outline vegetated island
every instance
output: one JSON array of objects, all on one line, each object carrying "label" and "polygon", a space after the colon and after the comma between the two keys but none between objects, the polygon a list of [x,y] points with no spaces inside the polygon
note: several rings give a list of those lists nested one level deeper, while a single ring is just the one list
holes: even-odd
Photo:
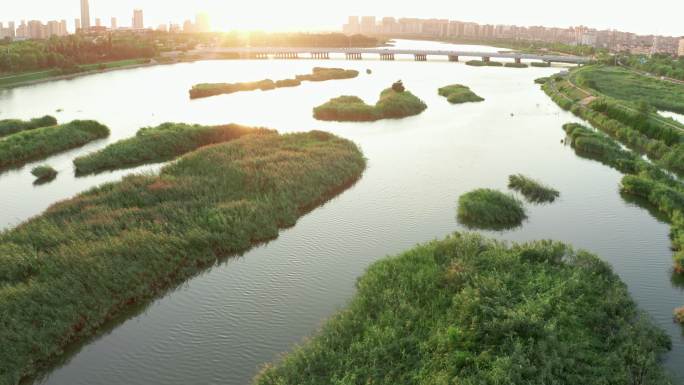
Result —
[{"label": "vegetated island", "polygon": [[335,68],[315,67],[311,74],[301,75],[296,75],[295,79],[286,79],[275,81],[269,79],[253,82],[229,83],[202,83],[193,86],[189,92],[191,99],[203,98],[223,94],[229,94],[242,91],[251,91],[259,89],[263,91],[270,90],[282,87],[292,87],[299,86],[302,81],[311,81],[316,82],[321,81],[356,78],[359,75],[358,71],[339,68]]},{"label": "vegetated island", "polygon": [[44,158],[70,149],[79,147],[95,140],[107,137],[110,132],[108,127],[94,121],[77,120],[57,126],[37,128],[13,134],[0,141],[0,170],[20,166],[30,161]]},{"label": "vegetated island", "polygon": [[140,129],[134,137],[116,142],[96,152],[74,159],[75,170],[77,175],[85,175],[104,171],[135,167],[144,164],[164,162],[207,145],[230,141],[249,134],[264,133],[271,133],[275,131],[266,129],[247,127],[234,124],[219,126],[205,126],[180,123],[165,123],[155,127],[148,127]]},{"label": "vegetated island", "polygon": [[40,184],[48,182],[56,178],[58,173],[55,169],[48,165],[42,165],[34,167],[31,171],[31,174],[37,178],[35,182],[36,184]]},{"label": "vegetated island", "polygon": [[40,118],[36,118],[26,121],[15,119],[10,119],[0,120],[0,138],[19,132],[43,127],[47,127],[57,125],[57,119],[51,116],[47,115]]},{"label": "vegetated island", "polygon": [[556,190],[522,174],[517,174],[515,175],[510,175],[508,187],[513,190],[520,192],[529,202],[536,203],[550,203],[555,201],[560,195],[559,191]]},{"label": "vegetated island", "polygon": [[201,148],[164,167],[158,175],[131,175],[118,182],[106,184],[54,205],[41,215],[0,234],[0,306],[3,316],[0,331],[0,346],[12,348],[0,349],[0,371],[3,379],[12,385],[24,376],[34,373],[40,364],[63,353],[66,345],[78,339],[92,335],[98,327],[133,304],[146,302],[217,262],[220,258],[244,251],[256,243],[277,237],[280,228],[292,226],[300,216],[352,185],[361,175],[365,167],[364,156],[354,143],[324,132],[313,131],[309,133],[248,135],[230,142]]},{"label": "vegetated island", "polygon": [[480,67],[481,66],[488,66],[501,67],[505,64],[504,63],[495,61],[472,60],[466,62],[466,65],[472,66],[476,66]]},{"label": "vegetated island", "polygon": [[594,255],[557,242],[543,241],[510,245],[473,234],[455,234],[445,239],[418,246],[402,254],[373,263],[358,281],[356,293],[346,308],[329,319],[319,332],[273,365],[266,366],[253,382],[257,385],[297,384],[302,385],[330,384],[347,378],[351,383],[385,385],[408,384],[622,384],[643,383],[663,385],[671,383],[661,362],[664,353],[672,347],[669,337],[638,309],[624,284],[607,263]]},{"label": "vegetated island", "polygon": [[448,103],[456,104],[470,102],[480,102],[486,100],[473,92],[472,92],[469,87],[463,85],[457,84],[452,84],[438,89],[438,94],[447,98]]},{"label": "vegetated island", "polygon": [[354,96],[341,96],[330,100],[322,105],[314,108],[313,113],[314,117],[319,120],[330,121],[375,121],[383,119],[397,119],[420,114],[428,107],[423,101],[404,88],[403,84],[400,81],[393,84],[391,88],[386,89],[382,92],[378,101],[374,106],[368,105],[361,98]]},{"label": "vegetated island", "polygon": [[520,226],[527,217],[525,210],[521,202],[513,196],[493,189],[476,189],[459,197],[458,206],[458,213],[457,217],[459,222],[470,228],[489,230],[505,230],[514,228]]}]

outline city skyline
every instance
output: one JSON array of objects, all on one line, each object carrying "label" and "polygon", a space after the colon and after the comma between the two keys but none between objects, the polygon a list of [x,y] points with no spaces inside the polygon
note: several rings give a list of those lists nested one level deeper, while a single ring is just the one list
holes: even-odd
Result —
[{"label": "city skyline", "polygon": [[[310,0],[294,0],[286,4],[269,0],[256,0],[236,7],[218,0],[201,0],[189,2],[166,3],[163,7],[153,0],[121,0],[113,2],[91,0],[89,6],[91,25],[97,17],[107,21],[114,16],[119,20],[129,19],[133,9],[143,9],[145,13],[145,27],[155,27],[160,24],[181,23],[197,13],[206,12],[210,14],[214,28],[222,31],[243,29],[252,30],[337,30],[349,15],[373,15],[379,17],[386,14],[391,14],[397,17],[440,18],[487,24],[500,24],[526,26],[566,27],[580,25],[598,29],[612,29],[644,35],[684,36],[684,26],[678,13],[666,11],[672,8],[670,1],[654,0],[646,8],[641,4],[621,4],[619,18],[614,6],[583,0],[574,1],[572,7],[566,7],[559,13],[553,2],[545,3],[543,7],[531,0],[522,0],[515,3],[503,2],[469,5],[463,8],[447,6],[435,0],[427,0],[419,6],[407,4],[370,3],[357,0],[351,0],[342,5],[328,4],[323,5]],[[3,11],[2,21],[39,20],[73,20],[81,14],[78,0],[26,0]],[[496,13],[490,11],[495,7]]]}]

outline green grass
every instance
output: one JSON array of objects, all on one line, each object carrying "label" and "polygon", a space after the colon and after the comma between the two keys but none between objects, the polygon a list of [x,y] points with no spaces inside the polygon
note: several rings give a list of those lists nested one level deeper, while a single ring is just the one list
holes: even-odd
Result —
[{"label": "green grass", "polygon": [[37,128],[57,125],[57,120],[51,116],[47,115],[40,118],[35,118],[28,121],[24,121],[16,119],[10,119],[0,120],[0,138],[9,135],[19,132],[33,129]]},{"label": "green grass", "polygon": [[508,187],[521,193],[529,202],[536,203],[550,203],[555,201],[560,195],[558,191],[535,180],[518,173],[517,175],[510,175]]},{"label": "green grass", "polygon": [[408,91],[396,92],[391,87],[382,91],[378,101],[374,106],[368,105],[361,99],[355,96],[342,96],[334,98],[320,106],[314,108],[314,117],[319,120],[332,121],[374,121],[382,119],[396,119],[421,114],[428,106],[421,100]]},{"label": "green grass", "polygon": [[549,241],[508,245],[473,234],[455,234],[442,241],[435,241],[372,264],[357,283],[357,291],[347,307],[329,319],[319,332],[273,365],[266,366],[254,381],[254,385],[317,385],[340,384],[409,385],[436,384],[556,384],[560,385],[643,384],[670,384],[660,360],[671,345],[668,336],[640,311],[616,273],[597,256],[584,251],[574,251],[567,245]]},{"label": "green grass", "polygon": [[41,80],[49,78],[60,75],[60,70],[56,69],[54,70],[39,71],[33,72],[28,72],[13,74],[0,74],[0,87],[9,87],[24,83]]},{"label": "green grass", "polygon": [[140,129],[134,137],[122,140],[96,152],[77,158],[73,161],[77,175],[91,174],[107,170],[113,170],[133,167],[145,164],[162,162],[170,160],[204,146],[233,140],[248,134],[271,133],[271,130],[250,128],[233,124],[222,126],[204,126],[179,123],[165,123],[156,127],[148,127]]},{"label": "green grass", "polygon": [[11,230],[0,233],[0,308],[3,312],[0,337],[0,377],[6,383],[14,384],[23,376],[33,373],[47,360],[63,354],[66,344],[91,335],[105,322],[134,304],[145,303],[216,263],[222,258],[245,251],[256,243],[277,237],[280,228],[293,226],[299,217],[345,189],[360,177],[365,167],[363,155],[354,143],[323,132],[315,131],[309,133],[248,135],[236,140],[202,148],[163,168],[159,175],[131,175],[118,182],[106,184],[54,205],[43,214]]},{"label": "green grass", "polygon": [[438,94],[442,96],[446,97],[449,103],[456,104],[470,102],[478,102],[486,100],[478,95],[471,91],[469,87],[463,85],[457,84],[452,84],[438,89]]},{"label": "green grass", "polygon": [[31,170],[31,174],[35,176],[38,183],[53,180],[59,174],[55,169],[48,165],[41,165],[35,167]]},{"label": "green grass", "polygon": [[488,189],[476,189],[459,197],[458,204],[458,212],[457,217],[460,223],[470,228],[489,230],[502,230],[511,229],[520,226],[527,217],[522,203],[512,195],[506,194],[496,190]]},{"label": "green grass", "polygon": [[660,109],[684,114],[684,85],[663,81],[638,74],[619,67],[601,66],[590,66],[583,69],[577,73],[578,81],[610,97],[632,103],[643,101]]},{"label": "green grass", "polygon": [[84,71],[111,69],[131,66],[144,64],[149,63],[150,59],[127,59],[129,60],[124,60],[108,62],[99,63],[93,64],[79,65],[79,68]]},{"label": "green grass", "polygon": [[296,75],[296,79],[286,79],[275,81],[268,79],[260,81],[240,83],[202,83],[193,86],[189,92],[191,99],[201,98],[244,91],[251,91],[259,89],[263,91],[284,87],[292,87],[299,86],[302,81],[310,81],[317,82],[331,80],[348,79],[357,77],[359,73],[355,70],[347,70],[339,68],[334,68],[314,67],[311,74],[301,75]]},{"label": "green grass", "polygon": [[83,121],[77,120],[69,123],[51,127],[38,128],[13,134],[0,141],[0,170],[20,166],[30,161],[44,158],[70,149],[79,147],[95,140],[107,137],[110,133],[107,127],[95,121]]}]

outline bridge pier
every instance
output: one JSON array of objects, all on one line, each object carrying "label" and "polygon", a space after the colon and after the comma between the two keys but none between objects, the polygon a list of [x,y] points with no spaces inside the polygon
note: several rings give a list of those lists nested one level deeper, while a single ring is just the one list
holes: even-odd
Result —
[{"label": "bridge pier", "polygon": [[415,61],[425,61],[427,60],[426,56],[428,56],[425,54],[414,54]]},{"label": "bridge pier", "polygon": [[380,55],[380,59],[383,60],[388,60],[390,61],[395,60],[395,57],[393,53],[381,53]]},{"label": "bridge pier", "polygon": [[490,57],[482,57],[482,61],[486,63],[490,62]]},{"label": "bridge pier", "polygon": [[327,52],[312,52],[311,54],[311,58],[316,59],[329,59],[329,53]]},{"label": "bridge pier", "polygon": [[448,58],[450,62],[458,62],[459,60],[459,56],[453,55],[449,55]]},{"label": "bridge pier", "polygon": [[268,55],[267,53],[259,52],[255,52],[257,53],[252,53],[250,56],[250,58],[255,59],[268,59]]},{"label": "bridge pier", "polygon": [[516,57],[515,59],[515,63],[517,64],[521,64],[521,59],[520,57]]},{"label": "bridge pier", "polygon": [[346,59],[349,60],[362,60],[362,54],[360,53],[345,53]]}]

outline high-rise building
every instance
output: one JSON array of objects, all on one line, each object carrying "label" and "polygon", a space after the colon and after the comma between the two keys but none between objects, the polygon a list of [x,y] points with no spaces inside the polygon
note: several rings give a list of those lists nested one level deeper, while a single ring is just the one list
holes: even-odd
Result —
[{"label": "high-rise building", "polygon": [[82,29],[87,30],[90,28],[90,20],[89,5],[88,0],[81,0],[81,25]]},{"label": "high-rise building", "polygon": [[16,36],[19,38],[27,38],[28,36],[28,29],[25,20],[22,20],[19,27],[17,28],[16,32]]},{"label": "high-rise building", "polygon": [[41,39],[45,37],[46,33],[46,28],[40,21],[36,20],[30,20],[27,25],[27,37],[31,39]]},{"label": "high-rise building", "polygon": [[60,36],[64,36],[68,35],[67,26],[67,21],[63,19],[63,20],[60,21],[59,26],[59,34]]},{"label": "high-rise building", "polygon": [[95,21],[96,28],[97,27],[101,27],[101,20],[100,18],[96,18]]},{"label": "high-rise building", "polygon": [[195,28],[195,32],[209,32],[210,30],[210,22],[209,15],[206,13],[200,13],[196,15]]},{"label": "high-rise building", "polygon": [[81,29],[81,22],[79,18],[76,18],[74,21],[74,27],[75,27],[74,31],[77,32]]},{"label": "high-rise building", "polygon": [[117,19],[116,17],[112,17],[111,20],[111,28],[112,30],[116,30],[117,28]]},{"label": "high-rise building", "polygon": [[48,21],[47,26],[47,33],[44,37],[48,38],[52,36],[60,36],[60,26],[59,22],[55,21]]},{"label": "high-rise building", "polygon": [[360,32],[363,34],[371,34],[376,32],[376,20],[375,16],[363,16],[361,19]]},{"label": "high-rise building", "polygon": [[143,11],[139,9],[135,9],[137,10],[134,10],[133,19],[132,23],[133,29],[144,29],[143,15]]},{"label": "high-rise building", "polygon": [[678,56],[683,57],[684,57],[684,37],[683,37],[679,40],[678,49]]},{"label": "high-rise building", "polygon": [[16,32],[15,23],[12,21],[8,22],[9,36],[10,39],[14,39],[16,36]]},{"label": "high-rise building", "polygon": [[195,27],[193,23],[189,20],[185,20],[184,24],[183,25],[183,32],[186,33],[191,33],[195,32]]}]

